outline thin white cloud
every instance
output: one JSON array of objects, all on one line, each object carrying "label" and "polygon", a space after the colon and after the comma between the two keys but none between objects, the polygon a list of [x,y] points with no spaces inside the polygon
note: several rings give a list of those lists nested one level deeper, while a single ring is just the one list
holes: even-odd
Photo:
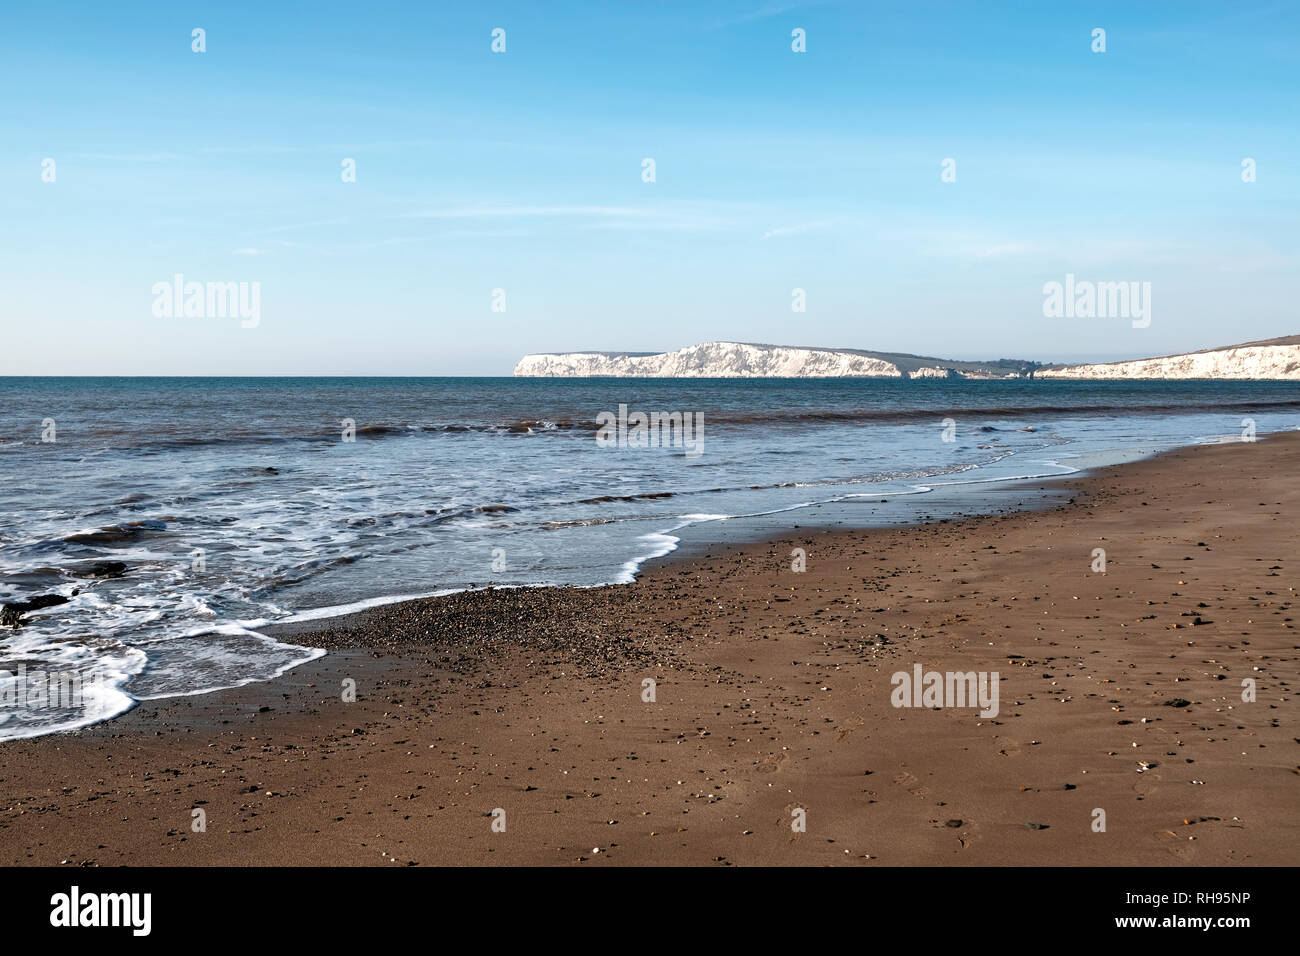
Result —
[{"label": "thin white cloud", "polygon": [[821,220],[782,227],[775,227],[762,234],[761,239],[765,240],[790,236],[800,235],[823,228],[831,224],[832,220]]},{"label": "thin white cloud", "polygon": [[637,230],[654,231],[725,229],[733,225],[730,220],[713,212],[711,207],[688,204],[657,206],[638,206],[571,204],[479,204],[454,206],[416,211],[399,217],[436,220],[497,222],[505,220],[528,221],[558,220],[568,222],[580,229]]},{"label": "thin white cloud", "polygon": [[272,235],[286,232],[313,229],[325,226],[344,225],[349,223],[348,218],[333,218],[335,219],[319,220],[285,225],[258,231],[259,235]]},{"label": "thin white cloud", "polygon": [[[680,202],[656,206],[600,204],[451,202],[438,206],[427,206],[403,213],[373,217],[343,217],[287,224],[253,231],[247,234],[269,244],[292,248],[323,250],[362,249],[438,241],[450,238],[519,238],[561,228],[573,230],[610,230],[648,232],[725,230],[739,227],[735,214],[744,207],[702,203]],[[437,230],[429,235],[390,236],[363,241],[331,241],[323,245],[280,238],[285,233],[302,233],[304,238],[314,238],[311,233],[346,226],[346,235],[355,237],[386,221],[391,225],[394,221],[439,223]],[[335,239],[342,238],[336,230]]]},{"label": "thin white cloud", "polygon": [[407,214],[408,218],[451,219],[533,218],[544,217],[627,218],[647,218],[656,215],[656,211],[645,207],[585,205],[478,205],[426,210]]},{"label": "thin white cloud", "polygon": [[455,229],[435,235],[390,237],[378,240],[342,245],[339,249],[363,250],[440,241],[451,238],[458,239],[470,239],[525,238],[531,235],[526,229],[509,229]]},{"label": "thin white cloud", "polygon": [[800,9],[824,5],[828,0],[788,0],[788,2],[769,2],[756,9],[733,17],[720,20],[714,24],[711,29],[721,29],[726,27],[769,18]]},{"label": "thin white cloud", "polygon": [[418,148],[446,148],[450,142],[460,146],[483,146],[507,148],[518,148],[524,145],[510,140],[446,138],[440,139],[393,140],[355,143],[320,143],[287,145],[277,144],[251,144],[236,146],[219,146],[198,148],[197,152],[203,154],[224,154],[249,155],[328,152],[333,153],[343,153]]},{"label": "thin white cloud", "polygon": [[993,244],[975,252],[975,256],[982,259],[1003,258],[1013,256],[1033,254],[1042,250],[1033,243],[1019,242],[1012,241]]},{"label": "thin white cloud", "polygon": [[162,152],[131,154],[82,152],[73,154],[73,158],[100,161],[136,163],[160,163],[171,162],[185,158],[183,155],[169,152]]}]

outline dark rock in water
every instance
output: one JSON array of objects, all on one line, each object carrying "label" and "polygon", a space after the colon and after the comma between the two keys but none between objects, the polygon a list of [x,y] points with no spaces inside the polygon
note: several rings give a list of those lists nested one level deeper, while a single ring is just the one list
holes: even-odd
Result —
[{"label": "dark rock in water", "polygon": [[167,526],[166,521],[155,519],[146,519],[117,525],[106,526],[96,531],[82,532],[70,535],[64,540],[68,543],[101,546],[113,546],[132,543],[153,532],[166,530]]},{"label": "dark rock in water", "polygon": [[40,595],[28,601],[10,603],[0,606],[0,625],[15,627],[21,626],[23,622],[23,616],[28,612],[68,603],[69,598],[61,595]]},{"label": "dark rock in water", "polygon": [[100,562],[93,565],[84,572],[84,576],[95,578],[104,578],[121,576],[126,572],[127,568],[126,564],[122,562],[112,561]]}]

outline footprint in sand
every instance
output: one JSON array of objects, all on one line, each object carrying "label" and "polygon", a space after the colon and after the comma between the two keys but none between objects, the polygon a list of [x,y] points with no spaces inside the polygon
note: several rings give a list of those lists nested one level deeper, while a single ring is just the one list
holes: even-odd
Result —
[{"label": "footprint in sand", "polygon": [[909,772],[904,771],[894,776],[894,783],[905,788],[910,793],[916,796],[921,797],[925,796],[930,792],[928,788],[920,784],[919,779]]},{"label": "footprint in sand", "polygon": [[1133,785],[1133,790],[1139,797],[1147,798],[1159,789],[1160,775],[1154,768],[1157,764],[1151,764],[1152,769],[1148,769],[1140,775],[1138,781]]},{"label": "footprint in sand", "polygon": [[844,721],[841,727],[837,729],[837,734],[836,738],[837,742],[843,740],[853,732],[858,727],[864,723],[864,718],[855,716]]},{"label": "footprint in sand", "polygon": [[765,755],[759,762],[756,768],[757,772],[764,773],[770,773],[775,772],[780,769],[782,764],[787,760],[788,756],[787,752],[778,752]]},{"label": "footprint in sand", "polygon": [[1196,856],[1195,844],[1184,836],[1180,836],[1171,829],[1156,831],[1153,835],[1157,845],[1179,859],[1190,860]]}]

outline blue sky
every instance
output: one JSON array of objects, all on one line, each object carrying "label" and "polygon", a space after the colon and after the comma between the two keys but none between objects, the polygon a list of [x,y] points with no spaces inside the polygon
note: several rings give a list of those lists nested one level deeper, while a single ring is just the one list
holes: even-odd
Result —
[{"label": "blue sky", "polygon": [[[8,4],[0,18],[0,76],[9,95],[0,111],[1,374],[507,374],[525,351],[660,350],[716,339],[905,351],[954,358],[1105,359],[1157,354],[1300,332],[1300,6],[1293,3],[810,3],[721,0],[711,3],[40,3]],[[1069,273],[1086,280],[1152,282],[1152,325],[1137,330],[1125,319],[1045,319],[1042,286]],[[242,329],[237,318],[157,318],[151,288],[180,272],[189,281],[260,282],[260,325]],[[806,30],[807,53],[791,52],[792,29]],[[191,52],[193,28],[206,30],[207,53]],[[1244,157],[1257,161],[1257,182],[1241,182]],[[807,312],[790,311],[794,287],[806,290]],[[506,29],[506,53],[490,51],[495,27]],[[1106,53],[1091,52],[1095,27],[1106,29]],[[956,160],[956,182],[941,182],[943,159]],[[345,158],[356,160],[356,183],[340,179]],[[641,181],[645,157],[656,160],[656,182]],[[41,181],[43,159],[55,159],[55,182]],[[493,289],[505,289],[505,312],[491,311]]]}]

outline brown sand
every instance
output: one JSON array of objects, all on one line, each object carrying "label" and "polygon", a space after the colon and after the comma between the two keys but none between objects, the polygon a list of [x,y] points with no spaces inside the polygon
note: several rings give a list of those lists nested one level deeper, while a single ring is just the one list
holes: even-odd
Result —
[{"label": "brown sand", "polygon": [[[312,639],[335,650],[277,681],[209,695],[144,703],[123,718],[76,734],[0,744],[0,859],[7,864],[976,864],[1294,864],[1300,861],[1300,744],[1290,686],[1299,656],[1293,615],[1300,461],[1300,435],[1190,449],[1069,483],[1075,502],[1050,510],[879,532],[795,531],[778,540],[655,565],[633,586],[486,592],[371,611]],[[995,719],[968,709],[894,709],[889,677],[918,663],[938,671],[999,671],[1001,710]],[[791,572],[794,547],[807,549],[807,572]],[[1242,702],[1243,678],[1258,681],[1257,702]],[[1107,550],[1107,573],[1090,570],[1096,547]],[[656,702],[641,701],[644,678],[657,681]],[[192,808],[206,811],[206,832],[192,831]],[[344,679],[356,680],[357,702],[340,699]],[[493,809],[505,810],[506,832],[492,832]],[[806,810],[806,833],[791,830],[794,810]],[[1106,811],[1106,832],[1092,831],[1095,807]]]}]

